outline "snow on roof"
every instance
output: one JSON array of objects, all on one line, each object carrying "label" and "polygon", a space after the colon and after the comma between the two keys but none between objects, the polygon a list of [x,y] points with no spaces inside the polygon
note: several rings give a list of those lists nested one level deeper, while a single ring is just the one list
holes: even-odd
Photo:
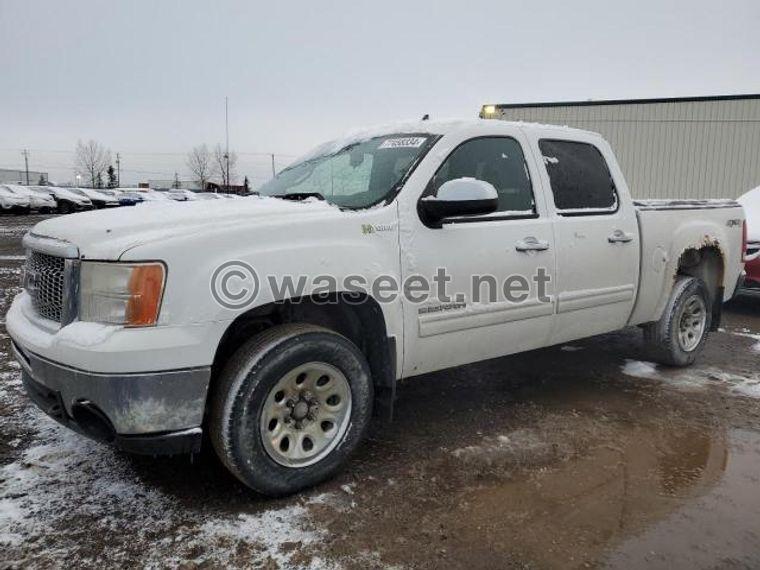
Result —
[{"label": "snow on roof", "polygon": [[512,128],[517,127],[525,129],[552,129],[580,133],[587,133],[592,132],[559,125],[549,125],[518,121],[509,121],[475,118],[477,119],[453,119],[401,121],[348,131],[344,136],[321,144],[292,163],[295,164],[321,156],[335,153],[353,143],[391,134],[421,134],[444,135],[461,130],[480,129],[490,132],[497,132],[508,127]]}]

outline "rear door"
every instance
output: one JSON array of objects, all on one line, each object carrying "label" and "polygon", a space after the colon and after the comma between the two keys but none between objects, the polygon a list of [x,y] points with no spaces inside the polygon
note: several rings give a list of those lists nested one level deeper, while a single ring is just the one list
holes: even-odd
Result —
[{"label": "rear door", "polygon": [[639,237],[636,215],[625,183],[608,145],[600,138],[590,134],[548,130],[533,132],[533,147],[543,166],[541,175],[547,190],[547,201],[553,214],[555,232],[557,268],[555,285],[557,314],[551,338],[553,344],[616,330],[625,326],[633,308],[639,270]]}]

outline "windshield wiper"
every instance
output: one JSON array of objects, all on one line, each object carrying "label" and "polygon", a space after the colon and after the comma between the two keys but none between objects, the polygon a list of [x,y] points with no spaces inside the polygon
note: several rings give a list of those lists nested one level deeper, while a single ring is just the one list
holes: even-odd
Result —
[{"label": "windshield wiper", "polygon": [[302,201],[312,197],[314,197],[322,201],[325,201],[325,197],[321,193],[315,192],[296,192],[279,195],[273,195],[273,197],[280,198],[285,200],[298,201]]}]

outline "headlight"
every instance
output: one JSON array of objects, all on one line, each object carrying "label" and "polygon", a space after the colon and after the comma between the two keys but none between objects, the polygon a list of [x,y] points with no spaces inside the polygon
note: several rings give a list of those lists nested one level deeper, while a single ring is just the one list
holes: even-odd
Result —
[{"label": "headlight", "polygon": [[130,264],[119,263],[83,262],[81,266],[80,283],[80,320],[138,327],[155,325],[158,319],[165,281],[165,269],[163,264],[155,262]]}]

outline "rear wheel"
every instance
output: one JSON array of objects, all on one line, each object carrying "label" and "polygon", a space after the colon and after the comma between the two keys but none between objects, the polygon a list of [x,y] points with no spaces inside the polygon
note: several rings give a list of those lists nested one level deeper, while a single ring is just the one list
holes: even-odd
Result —
[{"label": "rear wheel", "polygon": [[695,277],[679,276],[674,285],[671,297],[661,318],[658,322],[647,325],[644,330],[645,339],[656,361],[671,366],[686,366],[693,363],[701,351],[708,334],[712,318],[710,297],[704,282]]},{"label": "rear wheel", "polygon": [[310,325],[293,324],[275,327],[255,337],[236,352],[222,373],[213,394],[209,425],[212,443],[223,463],[244,483],[260,493],[272,496],[288,494],[313,485],[333,475],[345,462],[364,436],[372,411],[372,386],[369,368],[362,352],[345,337],[326,329]]}]

